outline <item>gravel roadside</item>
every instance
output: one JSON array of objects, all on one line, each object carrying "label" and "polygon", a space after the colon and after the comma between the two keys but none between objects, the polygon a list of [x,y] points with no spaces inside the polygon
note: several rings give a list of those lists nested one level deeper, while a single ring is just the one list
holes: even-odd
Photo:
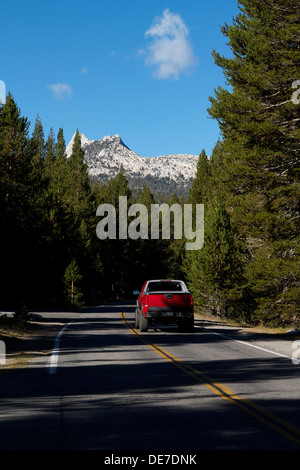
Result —
[{"label": "gravel roadside", "polygon": [[198,323],[200,327],[231,338],[240,341],[248,342],[253,345],[286,357],[291,359],[299,359],[294,362],[300,362],[300,330],[293,329],[278,333],[278,332],[272,330],[260,331],[259,328],[255,328],[240,326],[231,326],[212,320],[203,319],[197,316]]},{"label": "gravel roadside", "polygon": [[31,361],[38,356],[50,356],[52,351],[56,335],[57,335],[61,328],[61,324],[42,322],[30,321],[24,329],[16,328],[10,329],[6,327],[0,327],[0,346],[2,345],[2,349],[0,348],[0,373],[10,370],[15,370],[28,367]]}]

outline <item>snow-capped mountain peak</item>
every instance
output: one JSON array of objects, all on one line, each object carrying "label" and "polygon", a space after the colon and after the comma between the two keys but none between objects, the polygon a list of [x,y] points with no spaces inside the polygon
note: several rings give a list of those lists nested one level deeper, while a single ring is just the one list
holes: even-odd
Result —
[{"label": "snow-capped mountain peak", "polygon": [[[71,155],[72,151],[72,149],[76,132],[75,132],[72,137],[69,143],[66,148],[66,152],[68,157]],[[82,148],[83,148],[87,145],[91,144],[93,141],[94,140],[89,140],[84,134],[80,134]]]},{"label": "snow-capped mountain peak", "polygon": [[[156,184],[163,180],[165,184],[172,183],[172,186],[188,187],[195,175],[198,160],[198,156],[185,154],[159,156],[153,157],[144,157],[139,155],[127,147],[122,140],[119,134],[105,136],[100,140],[90,140],[83,134],[81,134],[81,143],[85,156],[85,160],[88,166],[88,170],[91,177],[96,178],[102,181],[106,181],[111,177],[116,175],[122,165],[125,173],[131,183],[135,181],[133,185],[142,186],[147,183],[150,187]],[[75,133],[66,149],[67,156],[71,156]]]}]

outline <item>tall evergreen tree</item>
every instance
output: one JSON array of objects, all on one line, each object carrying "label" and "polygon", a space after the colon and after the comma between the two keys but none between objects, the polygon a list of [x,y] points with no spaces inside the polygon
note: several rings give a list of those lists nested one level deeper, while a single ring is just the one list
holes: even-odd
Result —
[{"label": "tall evergreen tree", "polygon": [[119,238],[119,196],[127,196],[127,210],[130,203],[131,192],[129,188],[127,179],[122,165],[117,175],[109,180],[107,184],[103,184],[99,187],[96,183],[93,188],[93,195],[97,206],[104,204],[111,204],[116,212],[116,227],[117,231],[115,239],[98,240],[98,245],[101,259],[103,272],[105,272],[105,289],[108,294],[118,298],[124,297],[125,293],[130,291],[129,284],[131,286],[130,275],[132,264],[131,260],[132,256],[131,246],[131,242],[128,238],[122,239]]},{"label": "tall evergreen tree", "polygon": [[[52,129],[45,144],[42,124],[38,116],[31,139],[29,135],[29,122],[21,114],[12,96],[9,93],[5,105],[0,108],[0,221],[1,225],[0,238],[0,264],[1,306],[8,306],[12,308],[25,304],[28,308],[59,305],[64,299],[64,281],[71,280],[70,286],[82,276],[80,287],[87,302],[99,300],[101,294],[103,274],[101,259],[96,241],[96,231],[95,202],[91,196],[87,171],[77,137],[71,159],[66,159],[63,132],[60,128],[56,144]],[[72,295],[79,297],[75,283]],[[72,277],[72,265],[76,267]]]},{"label": "tall evergreen tree", "polygon": [[192,204],[200,204],[200,203],[204,204],[207,200],[209,191],[210,165],[206,152],[202,150],[199,157],[196,174],[189,194],[189,202]]},{"label": "tall evergreen tree", "polygon": [[42,177],[42,173],[36,173],[40,166],[36,164],[36,148],[31,145],[28,132],[29,128],[29,122],[21,113],[11,94],[8,94],[6,102],[0,109],[0,215],[1,219],[0,250],[1,265],[0,269],[1,279],[2,302],[14,300],[16,302],[28,303],[32,300],[33,290],[32,279],[36,280],[39,266],[41,243],[41,207],[39,203],[39,181]]},{"label": "tall evergreen tree", "polygon": [[68,253],[70,260],[75,259],[82,276],[82,285],[83,295],[86,301],[95,296],[97,290],[95,282],[102,274],[102,262],[100,262],[99,253],[96,235],[96,207],[89,180],[87,165],[84,159],[84,153],[81,146],[81,139],[78,129],[75,134],[71,155],[66,161],[66,177],[64,181],[64,187],[66,188],[63,199],[63,205],[67,216],[64,220],[68,222],[68,234],[65,240],[67,244],[66,252]]},{"label": "tall evergreen tree", "polygon": [[299,123],[299,107],[292,101],[293,83],[299,76],[300,50],[300,9],[298,0],[243,0],[239,2],[241,11],[231,26],[225,25],[222,29],[233,52],[232,57],[226,58],[213,51],[216,64],[222,68],[230,89],[218,88],[211,100],[210,115],[218,120],[223,138],[222,146],[224,153],[222,174],[223,182],[227,189],[226,198],[227,206],[232,208],[232,219],[235,225],[247,239],[249,261],[246,267],[247,275],[259,306],[252,320],[280,324],[299,323],[299,297],[296,293],[300,286],[299,267],[300,200],[299,171],[300,138]]},{"label": "tall evergreen tree", "polygon": [[80,288],[80,281],[82,280],[82,276],[79,269],[77,262],[73,259],[70,263],[66,269],[64,277],[65,289],[66,299],[68,304],[72,306],[80,306],[83,299],[83,294]]},{"label": "tall evergreen tree", "polygon": [[164,252],[164,263],[167,269],[167,277],[175,279],[185,279],[184,263],[185,255],[185,245],[186,241],[184,237],[184,206],[185,202],[184,198],[179,198],[176,191],[168,202],[169,208],[174,204],[180,205],[182,213],[182,238],[177,240],[174,236],[174,230],[175,214],[171,219],[171,236],[170,240],[167,245],[165,243]]},{"label": "tall evergreen tree", "polygon": [[237,234],[232,225],[229,214],[220,198],[216,195],[209,205],[208,211],[205,216],[205,234],[204,245],[202,250],[187,252],[185,266],[187,279],[195,300],[195,304],[206,310],[214,312],[219,316],[239,316],[242,320],[239,305],[243,296],[243,288],[245,283],[241,258],[242,254],[240,245]]},{"label": "tall evergreen tree", "polygon": [[52,128],[51,127],[45,146],[45,159],[44,157],[45,163],[44,162],[45,168],[45,172],[48,176],[49,180],[51,180],[53,176],[54,167],[55,161],[55,153],[56,145],[54,133]]},{"label": "tall evergreen tree", "polygon": [[[51,201],[52,208],[61,213],[63,212],[65,195],[67,190],[68,166],[66,152],[66,147],[62,128],[60,128],[57,135],[57,139],[54,150],[54,166],[50,183]],[[53,157],[53,149],[51,153]]]},{"label": "tall evergreen tree", "polygon": [[68,175],[66,201],[74,215],[76,219],[81,221],[82,218],[91,215],[90,202],[90,195],[91,191],[89,183],[87,165],[84,159],[84,153],[81,146],[81,139],[77,128],[74,139],[71,155],[68,160]]},{"label": "tall evergreen tree", "polygon": [[[148,221],[147,219],[148,229],[147,238],[139,238],[141,239],[131,241],[130,246],[134,255],[132,276],[135,283],[135,287],[141,288],[145,280],[166,277],[167,273],[167,268],[171,262],[172,264],[170,249],[169,251],[170,240],[161,240],[161,229],[159,239],[152,239],[151,232],[151,221],[152,205],[155,204],[155,199],[153,194],[148,186],[144,185],[144,186],[137,202],[142,205],[147,209]],[[168,263],[165,262],[168,257]]]},{"label": "tall evergreen tree", "polygon": [[30,144],[32,156],[31,161],[31,168],[32,166],[31,175],[32,185],[34,185],[34,190],[35,196],[37,200],[37,204],[42,206],[45,202],[47,188],[49,183],[49,176],[45,170],[45,158],[46,146],[43,127],[40,117],[37,115],[34,128],[29,144]]},{"label": "tall evergreen tree", "polygon": [[34,149],[33,166],[35,162],[37,166],[40,166],[41,162],[43,162],[45,151],[45,145],[44,132],[41,120],[39,116],[40,115],[37,115],[34,129],[32,135],[31,139],[31,143]]},{"label": "tall evergreen tree", "polygon": [[57,135],[56,150],[55,148],[56,159],[61,158],[66,158],[66,147],[63,130],[64,129],[60,128]]}]

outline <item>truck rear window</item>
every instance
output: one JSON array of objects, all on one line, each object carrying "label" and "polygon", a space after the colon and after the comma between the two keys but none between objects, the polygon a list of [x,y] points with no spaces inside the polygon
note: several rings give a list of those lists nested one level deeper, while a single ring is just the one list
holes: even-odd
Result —
[{"label": "truck rear window", "polygon": [[173,282],[150,282],[148,285],[148,289],[147,287],[148,292],[174,292],[183,291],[183,288],[181,283]]}]

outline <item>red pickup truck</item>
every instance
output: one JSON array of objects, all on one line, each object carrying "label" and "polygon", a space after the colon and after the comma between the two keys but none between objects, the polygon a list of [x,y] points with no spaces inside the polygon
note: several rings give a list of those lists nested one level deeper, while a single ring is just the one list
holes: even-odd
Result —
[{"label": "red pickup truck", "polygon": [[192,331],[194,327],[194,320],[193,299],[184,282],[180,280],[149,280],[144,283],[141,291],[138,296],[135,314],[135,328],[139,328],[143,332],[147,331],[149,326],[159,323],[167,325],[176,322],[179,328],[185,331]]}]

